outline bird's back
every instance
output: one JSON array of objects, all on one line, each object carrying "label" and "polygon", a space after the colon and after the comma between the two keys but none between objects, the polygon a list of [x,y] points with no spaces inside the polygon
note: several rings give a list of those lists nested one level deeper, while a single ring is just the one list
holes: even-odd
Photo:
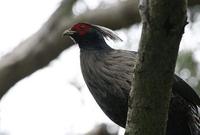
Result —
[{"label": "bird's back", "polygon": [[[133,74],[133,68],[136,60],[137,54],[136,52],[127,51],[110,49],[108,50],[81,50],[81,67],[83,76],[86,83],[88,87],[94,98],[101,108],[109,118],[119,125],[125,127],[128,108],[128,96],[131,89],[131,85]],[[200,122],[200,118],[198,113],[197,106],[200,100],[198,95],[193,91],[194,90],[175,74],[172,90],[172,95],[170,103],[167,131],[167,135],[200,135],[200,130],[199,126]]]},{"label": "bird's back", "polygon": [[[81,67],[83,76],[86,83],[88,87],[94,98],[106,115],[112,120],[116,123],[123,127],[125,125],[126,121],[126,115],[128,107],[127,108],[128,102],[128,97],[131,85],[133,71],[133,67],[132,69],[129,68],[134,66],[135,57],[134,54],[121,51],[112,50],[104,51],[99,51],[91,50],[93,51],[88,50],[84,50],[82,51],[81,52]],[[122,52],[124,57],[120,57]]]}]

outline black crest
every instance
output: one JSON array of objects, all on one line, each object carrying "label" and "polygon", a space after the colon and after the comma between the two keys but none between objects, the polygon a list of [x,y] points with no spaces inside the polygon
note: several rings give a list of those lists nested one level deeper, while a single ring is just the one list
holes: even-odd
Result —
[{"label": "black crest", "polygon": [[96,25],[92,25],[94,28],[101,32],[103,36],[107,39],[111,38],[110,39],[112,40],[117,41],[123,41],[115,32],[110,29],[107,28],[102,26]]}]

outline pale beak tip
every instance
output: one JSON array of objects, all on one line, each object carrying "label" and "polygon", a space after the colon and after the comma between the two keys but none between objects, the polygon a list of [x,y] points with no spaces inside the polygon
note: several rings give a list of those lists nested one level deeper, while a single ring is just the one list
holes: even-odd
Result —
[{"label": "pale beak tip", "polygon": [[69,29],[68,29],[64,31],[62,35],[64,36],[62,37],[66,36],[70,36],[74,34],[75,32],[76,34],[76,32]]}]

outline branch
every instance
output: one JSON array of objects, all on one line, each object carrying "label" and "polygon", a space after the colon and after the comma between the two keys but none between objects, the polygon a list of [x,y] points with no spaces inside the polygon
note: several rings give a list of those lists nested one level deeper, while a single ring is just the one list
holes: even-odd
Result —
[{"label": "branch", "polygon": [[[102,25],[114,29],[118,29],[123,27],[127,27],[134,23],[139,22],[140,18],[137,8],[137,0],[130,0],[120,3],[108,8],[104,9],[99,9],[93,10],[76,17],[71,17],[71,9],[73,4],[76,0],[63,0],[60,6],[45,24],[41,28],[40,30],[17,46],[12,52],[6,55],[0,59],[0,98],[6,93],[8,89],[12,87],[15,83],[27,76],[31,74],[39,69],[44,67],[51,61],[57,57],[61,52],[72,45],[71,40],[65,40],[60,36],[66,27],[71,25],[76,22],[80,22],[84,21],[88,22]],[[190,1],[196,1],[192,0]]]},{"label": "branch", "polygon": [[[118,29],[122,27],[126,27],[139,20],[139,16],[135,18],[134,17],[130,18],[130,16],[134,16],[136,12],[131,12],[134,5],[136,10],[136,3],[128,1],[118,4],[106,9],[97,9],[76,17],[71,17],[71,6],[75,0],[66,0],[61,3],[61,5],[50,18],[42,27],[39,31],[24,41],[19,45],[10,53],[1,58],[0,63],[0,98],[6,93],[8,89],[12,87],[15,83],[27,76],[31,74],[39,69],[44,67],[51,61],[57,57],[60,53],[73,44],[71,40],[62,38],[62,34],[66,27],[71,25],[77,22],[81,22],[85,21],[103,25],[108,26],[115,29]],[[119,15],[113,15],[118,13],[122,13]],[[124,21],[118,21],[122,19]],[[117,22],[119,23],[112,23]]]},{"label": "branch", "polygon": [[142,35],[139,48],[139,57],[136,64],[135,70],[134,83],[134,87],[131,91],[130,95],[129,104],[130,104],[129,109],[127,122],[126,135],[165,135],[165,131],[168,114],[168,109],[169,105],[172,82],[177,55],[181,38],[184,31],[184,27],[186,24],[186,0],[175,0],[171,1],[167,0],[140,0],[139,8],[143,24]]},{"label": "branch", "polygon": [[4,56],[0,59],[0,98],[6,93],[8,89],[14,85],[15,83],[39,69],[43,67],[48,64],[51,60],[58,56],[62,51],[68,47],[70,46],[68,45],[63,45],[66,43],[60,38],[63,29],[63,25],[60,25],[61,21],[65,15],[69,15],[71,12],[72,6],[75,1],[76,0],[63,0],[59,8],[55,11],[50,18],[44,25],[40,30],[30,37],[28,38],[19,45],[10,53]]}]

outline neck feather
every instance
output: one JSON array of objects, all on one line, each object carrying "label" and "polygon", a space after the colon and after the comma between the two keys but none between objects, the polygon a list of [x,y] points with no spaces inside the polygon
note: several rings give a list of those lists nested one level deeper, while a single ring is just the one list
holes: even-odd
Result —
[{"label": "neck feather", "polygon": [[78,43],[81,50],[111,50],[112,48],[108,45],[107,44],[105,41],[86,41]]}]

